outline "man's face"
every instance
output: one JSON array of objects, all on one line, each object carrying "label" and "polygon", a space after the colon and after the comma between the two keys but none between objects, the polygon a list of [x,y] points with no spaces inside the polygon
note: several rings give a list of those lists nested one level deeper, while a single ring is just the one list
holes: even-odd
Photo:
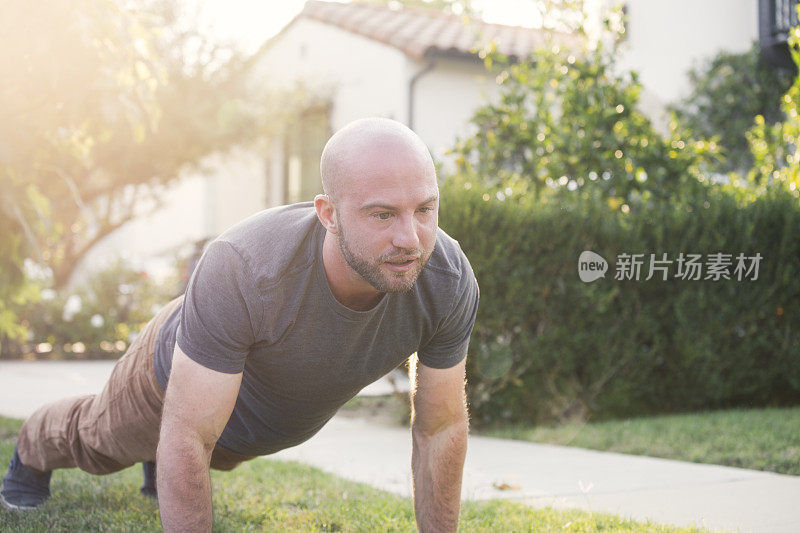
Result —
[{"label": "man's face", "polygon": [[361,185],[344,190],[335,213],[338,229],[337,240],[343,256],[349,267],[375,289],[382,292],[404,292],[410,290],[434,250],[438,220],[438,191],[434,171],[419,162],[389,155],[376,172],[370,172],[350,182]]}]

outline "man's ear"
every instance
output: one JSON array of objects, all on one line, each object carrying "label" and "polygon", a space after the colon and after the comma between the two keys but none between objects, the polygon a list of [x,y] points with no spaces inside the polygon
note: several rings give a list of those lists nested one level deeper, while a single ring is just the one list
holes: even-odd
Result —
[{"label": "man's ear", "polygon": [[338,233],[338,226],[336,222],[335,209],[333,204],[329,196],[325,194],[315,196],[314,204],[318,218],[326,230],[334,234]]}]

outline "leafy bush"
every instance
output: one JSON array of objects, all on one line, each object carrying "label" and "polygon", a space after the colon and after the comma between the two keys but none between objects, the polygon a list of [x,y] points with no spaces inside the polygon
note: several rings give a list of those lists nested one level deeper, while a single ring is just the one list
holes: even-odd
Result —
[{"label": "leafy bush", "polygon": [[721,52],[701,66],[689,71],[689,79],[692,89],[689,96],[672,108],[683,127],[703,138],[716,137],[724,158],[716,170],[720,172],[735,172],[746,173],[753,165],[753,156],[748,148],[746,133],[753,125],[758,115],[765,124],[771,125],[782,120],[781,101],[792,82],[793,73],[768,64],[761,56],[758,44],[754,43],[750,50],[744,53]]},{"label": "leafy bush", "polygon": [[[529,195],[497,196],[493,188],[453,178],[442,186],[441,226],[460,243],[470,259],[481,287],[481,304],[468,358],[469,394],[473,419],[480,424],[504,421],[550,422],[572,419],[602,418],[741,406],[795,404],[800,400],[800,364],[796,356],[800,341],[800,276],[800,242],[793,237],[800,229],[800,209],[794,196],[776,187],[753,199],[736,187],[707,187],[681,204],[651,203],[626,212],[612,210],[600,190],[560,191],[538,202]],[[674,262],[681,253],[725,253],[763,256],[757,280],[675,280],[675,263],[666,282],[659,277],[645,281],[647,270],[643,270],[640,280],[614,280],[614,260],[622,253],[664,254]],[[577,275],[578,257],[583,250],[593,250],[611,263],[606,278],[584,284]]]},{"label": "leafy bush", "polygon": [[[652,198],[668,200],[694,194],[703,180],[702,167],[714,158],[716,146],[713,142],[684,140],[673,120],[669,137],[663,136],[654,129],[649,119],[637,109],[641,87],[634,72],[618,73],[613,54],[600,48],[580,54],[555,47],[537,50],[527,61],[510,65],[501,63],[497,76],[500,92],[499,99],[483,106],[474,115],[475,134],[459,141],[454,150],[458,174],[493,186],[501,190],[506,188],[540,197],[548,190],[559,186],[573,189],[598,188],[616,207]],[[496,60],[490,55],[490,66]]]},{"label": "leafy bush", "polygon": [[2,357],[51,358],[115,358],[122,354],[140,329],[150,320],[157,309],[175,295],[174,283],[158,284],[144,272],[129,267],[120,261],[92,276],[87,284],[74,291],[59,294],[51,289],[43,289],[39,300],[22,306],[18,311],[21,326],[29,332],[25,341],[9,341],[4,348]]}]

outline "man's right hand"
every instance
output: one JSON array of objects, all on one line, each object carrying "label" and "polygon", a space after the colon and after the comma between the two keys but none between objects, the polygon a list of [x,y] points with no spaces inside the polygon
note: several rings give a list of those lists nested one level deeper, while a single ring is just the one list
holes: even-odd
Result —
[{"label": "man's right hand", "polygon": [[243,374],[229,374],[213,371],[193,361],[176,344],[169,381],[165,397],[157,456],[157,488],[162,526],[165,532],[210,532],[213,524],[209,469],[212,451],[233,410]]}]

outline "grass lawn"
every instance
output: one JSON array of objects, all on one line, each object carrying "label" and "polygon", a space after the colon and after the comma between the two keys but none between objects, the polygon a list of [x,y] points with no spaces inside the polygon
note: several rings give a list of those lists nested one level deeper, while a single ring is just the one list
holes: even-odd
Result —
[{"label": "grass lawn", "polygon": [[[257,460],[245,464],[231,472],[213,472],[215,519],[214,531],[311,531],[324,532],[343,531],[415,531],[414,516],[410,500],[361,484],[347,481],[300,464],[266,460]],[[52,531],[137,531],[160,531],[157,504],[137,492],[141,482],[141,469],[137,466],[110,476],[92,476],[74,469],[55,471],[51,487],[54,497],[39,510],[23,514],[0,511],[0,531],[29,532]],[[487,502],[463,502],[460,531],[612,532],[688,532],[701,530],[690,528],[676,528],[629,521],[614,516],[578,511],[535,510],[519,504],[496,500]],[[12,452],[20,421],[0,418],[0,458],[3,474]]]},{"label": "grass lawn", "polygon": [[599,450],[739,467],[796,475],[800,475],[800,407],[734,410],[600,422],[585,424],[572,424],[555,427],[543,427],[517,426],[491,430],[482,433],[491,436],[581,447]]}]

